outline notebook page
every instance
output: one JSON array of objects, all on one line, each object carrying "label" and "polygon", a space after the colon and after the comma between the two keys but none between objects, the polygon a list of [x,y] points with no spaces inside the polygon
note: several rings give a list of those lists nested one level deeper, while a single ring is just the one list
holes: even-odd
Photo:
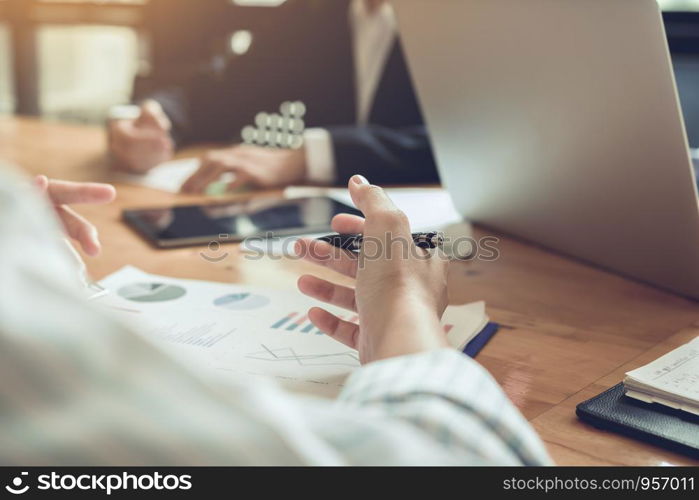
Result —
[{"label": "notebook page", "polygon": [[632,387],[641,384],[643,392],[664,393],[678,397],[694,404],[699,404],[699,336],[689,343],[674,350],[651,363],[626,374],[627,379]]}]

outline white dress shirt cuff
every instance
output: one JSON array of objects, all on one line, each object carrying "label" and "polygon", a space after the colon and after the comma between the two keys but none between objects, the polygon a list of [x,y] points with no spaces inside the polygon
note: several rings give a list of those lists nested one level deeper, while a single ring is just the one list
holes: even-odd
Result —
[{"label": "white dress shirt cuff", "polygon": [[331,184],[335,179],[335,164],[332,138],[330,134],[326,129],[318,128],[310,128],[304,131],[304,142],[306,154],[307,177],[307,181],[316,184]]},{"label": "white dress shirt cuff", "polygon": [[134,120],[138,119],[141,113],[141,108],[137,105],[125,104],[120,105],[114,105],[109,108],[108,113],[108,120]]}]

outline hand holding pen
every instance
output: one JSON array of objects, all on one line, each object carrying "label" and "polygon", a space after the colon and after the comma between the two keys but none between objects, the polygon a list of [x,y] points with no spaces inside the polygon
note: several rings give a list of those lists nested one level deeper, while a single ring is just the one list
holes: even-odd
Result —
[{"label": "hand holding pen", "polygon": [[[300,291],[314,299],[333,305],[333,310],[315,307],[308,311],[308,318],[324,333],[358,351],[363,363],[447,347],[446,337],[439,321],[448,302],[446,282],[449,261],[438,252],[433,255],[420,255],[424,252],[407,252],[403,258],[391,258],[389,249],[380,245],[371,258],[359,259],[347,252],[335,252],[335,247],[326,240],[300,239],[295,248],[296,254],[307,260],[355,279],[354,286],[332,282],[318,276],[304,275],[298,281]],[[416,240],[411,234],[408,221],[398,210],[383,190],[370,184],[362,176],[354,176],[349,183],[349,191],[356,206],[367,218],[343,213],[334,217],[331,227],[339,234],[353,238],[329,238],[336,244],[357,246],[357,234],[366,240]],[[358,317],[358,321],[334,313],[337,307],[348,310]],[[418,238],[416,244],[440,242],[433,236],[424,240]]]}]

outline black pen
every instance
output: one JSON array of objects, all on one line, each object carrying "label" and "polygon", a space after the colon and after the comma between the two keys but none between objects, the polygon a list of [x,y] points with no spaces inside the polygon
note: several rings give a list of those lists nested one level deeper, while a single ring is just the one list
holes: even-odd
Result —
[{"label": "black pen", "polygon": [[[356,252],[360,251],[363,240],[363,235],[359,234],[332,234],[318,238],[318,240],[326,242],[338,248]],[[442,247],[444,242],[444,236],[438,232],[422,232],[411,234],[414,244],[420,248],[431,249]]]}]

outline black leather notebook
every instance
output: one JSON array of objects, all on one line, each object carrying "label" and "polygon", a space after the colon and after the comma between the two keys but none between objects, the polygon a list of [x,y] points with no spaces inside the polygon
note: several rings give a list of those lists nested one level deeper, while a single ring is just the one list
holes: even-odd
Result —
[{"label": "black leather notebook", "polygon": [[657,404],[650,404],[625,396],[623,384],[620,383],[595,397],[579,404],[575,412],[579,418],[599,428],[619,433],[652,444],[699,459],[699,416],[683,411],[670,408]]}]

